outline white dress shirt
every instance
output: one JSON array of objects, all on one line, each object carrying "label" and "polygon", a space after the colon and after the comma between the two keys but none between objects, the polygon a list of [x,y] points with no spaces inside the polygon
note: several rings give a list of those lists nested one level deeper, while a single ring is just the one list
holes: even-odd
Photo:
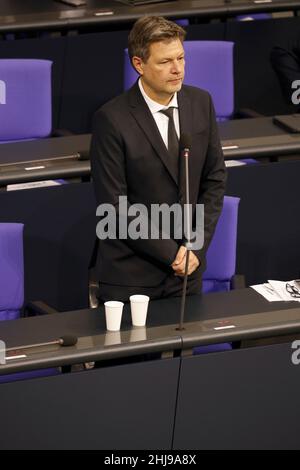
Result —
[{"label": "white dress shirt", "polygon": [[144,89],[142,83],[141,79],[139,79],[138,84],[143,97],[145,100],[154,118],[160,133],[165,144],[168,149],[168,128],[169,118],[159,111],[167,109],[170,107],[174,107],[173,113],[173,117],[176,131],[178,138],[180,138],[180,132],[179,117],[177,95],[176,91],[171,101],[168,106],[162,105],[149,98]]}]

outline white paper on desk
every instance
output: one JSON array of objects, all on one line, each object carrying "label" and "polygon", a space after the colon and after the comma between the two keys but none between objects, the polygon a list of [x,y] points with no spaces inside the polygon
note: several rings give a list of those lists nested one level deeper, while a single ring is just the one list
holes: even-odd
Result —
[{"label": "white paper on desk", "polygon": [[44,181],[40,181],[24,183],[11,184],[7,186],[7,191],[21,190],[28,189],[44,187],[61,185],[61,182],[53,180],[42,180]]},{"label": "white paper on desk", "polygon": [[225,160],[225,166],[228,167],[233,167],[247,165],[245,164],[247,163],[236,160]]},{"label": "white paper on desk", "polygon": [[294,297],[293,298],[289,292],[288,292],[286,288],[286,284],[288,283],[293,286],[294,284],[293,280],[289,281],[284,281],[268,280],[269,285],[274,289],[281,298],[281,300],[288,301],[300,301],[300,298]]},{"label": "white paper on desk", "polygon": [[249,286],[252,288],[265,298],[267,300],[271,302],[276,301],[282,301],[282,299],[277,293],[277,292],[272,289],[272,287],[267,284],[258,284],[260,285],[255,285]]}]

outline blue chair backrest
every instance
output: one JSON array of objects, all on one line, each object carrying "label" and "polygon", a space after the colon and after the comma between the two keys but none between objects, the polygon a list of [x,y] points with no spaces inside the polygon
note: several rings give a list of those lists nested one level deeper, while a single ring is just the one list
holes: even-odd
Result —
[{"label": "blue chair backrest", "polygon": [[224,201],[223,208],[219,219],[210,245],[208,249],[206,258],[207,264],[206,270],[203,275],[203,293],[219,291],[226,291],[230,290],[230,286],[231,280],[235,273],[236,263],[236,248],[237,236],[238,210],[240,199],[235,197],[224,196]]},{"label": "blue chair backrest", "polygon": [[[220,120],[230,118],[234,111],[234,64],[233,57],[234,43],[227,41],[185,41],[184,44],[186,64],[185,84],[199,87],[208,91],[212,97],[216,111],[216,115]],[[126,90],[132,86],[138,78],[138,74],[131,65],[128,54],[128,50],[126,48],[124,60],[124,89]]]},{"label": "blue chair backrest", "polygon": [[0,310],[0,320],[8,320],[15,319],[20,317],[20,310],[23,306],[24,300],[24,274],[23,251],[23,231],[24,225],[20,223],[0,223]]},{"label": "blue chair backrest", "polygon": [[[23,235],[24,225],[21,223],[0,223],[0,315],[0,321],[7,320],[17,320],[20,316],[20,310],[23,306],[24,302],[24,272],[23,249]],[[56,375],[60,373],[59,368],[52,368],[50,369],[45,369],[0,376],[0,384],[21,380],[27,380],[32,378],[45,377]],[[1,354],[5,354],[5,351],[1,351]]]},{"label": "blue chair backrest", "polygon": [[47,137],[51,133],[52,123],[52,104],[51,81],[51,72],[52,62],[47,60],[21,59],[0,59],[0,143],[3,142]]}]

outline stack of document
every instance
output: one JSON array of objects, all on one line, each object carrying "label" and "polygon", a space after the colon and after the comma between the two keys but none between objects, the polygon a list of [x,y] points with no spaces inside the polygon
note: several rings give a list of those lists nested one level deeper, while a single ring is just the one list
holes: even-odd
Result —
[{"label": "stack of document", "polygon": [[267,300],[271,302],[274,301],[295,301],[300,302],[300,280],[284,281],[268,280],[268,283],[250,286],[260,294]]}]

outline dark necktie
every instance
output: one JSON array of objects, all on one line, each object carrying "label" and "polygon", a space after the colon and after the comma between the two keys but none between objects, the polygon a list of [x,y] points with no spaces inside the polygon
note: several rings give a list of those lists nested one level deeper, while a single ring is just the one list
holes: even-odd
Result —
[{"label": "dark necktie", "polygon": [[171,163],[174,169],[176,175],[178,176],[178,170],[179,148],[179,142],[175,127],[174,119],[173,115],[173,111],[176,107],[169,107],[169,108],[165,110],[161,110],[160,112],[167,116],[169,120],[168,127],[168,151],[171,157]]}]

